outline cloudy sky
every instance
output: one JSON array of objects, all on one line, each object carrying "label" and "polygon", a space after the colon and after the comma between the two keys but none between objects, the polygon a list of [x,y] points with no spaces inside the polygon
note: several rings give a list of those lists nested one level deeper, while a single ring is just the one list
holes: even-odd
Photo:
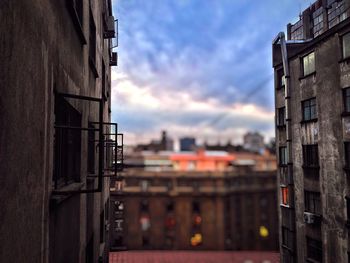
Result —
[{"label": "cloudy sky", "polygon": [[242,135],[247,131],[259,131],[268,138],[274,137],[274,118],[273,73],[271,65],[271,41],[281,30],[285,30],[287,22],[295,22],[301,10],[311,2],[302,0],[114,0],[114,13],[119,21],[118,67],[112,68],[112,118],[119,123],[120,130],[126,134],[126,143],[130,144],[148,141],[152,138],[158,138],[161,130],[167,130],[170,136],[175,139],[184,136],[196,136],[200,141],[219,142],[225,143],[229,140],[234,143],[241,142]]}]

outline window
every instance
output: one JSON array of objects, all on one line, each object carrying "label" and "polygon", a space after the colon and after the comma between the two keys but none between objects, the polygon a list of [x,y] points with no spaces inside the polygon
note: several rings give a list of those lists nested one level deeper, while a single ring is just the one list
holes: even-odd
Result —
[{"label": "window", "polygon": [[308,237],[306,237],[307,241],[307,258],[311,259],[317,262],[322,262],[322,242],[318,240],[313,239]]},{"label": "window", "polygon": [[290,202],[289,201],[289,190],[287,186],[282,186],[281,189],[281,203],[284,205],[289,206]]},{"label": "window", "polygon": [[75,11],[81,27],[83,26],[83,0],[74,0],[72,1],[73,5]]},{"label": "window", "polygon": [[311,53],[303,57],[302,60],[303,76],[306,76],[311,74],[315,72],[315,54],[316,53],[312,52]]},{"label": "window", "polygon": [[342,36],[342,58],[344,59],[350,57],[350,33],[348,33]]},{"label": "window", "polygon": [[291,230],[287,228],[282,226],[282,245],[292,250],[294,249],[294,234]]},{"label": "window", "polygon": [[350,169],[350,142],[344,142],[344,146],[345,154],[344,153],[345,159],[345,167],[349,169]]},{"label": "window", "polygon": [[277,72],[277,89],[282,89],[285,85],[285,78],[283,70],[283,67],[281,70],[280,68]]},{"label": "window", "polygon": [[344,169],[348,177],[349,175],[350,177],[350,142],[344,142],[344,150],[345,164]]},{"label": "window", "polygon": [[316,102],[316,98],[311,98],[313,99],[309,99],[302,102],[302,112],[303,116],[302,117],[303,121],[315,120],[317,117],[317,111]]},{"label": "window", "polygon": [[348,195],[346,198],[347,215],[347,221],[349,224],[350,220],[350,198]]},{"label": "window", "polygon": [[305,211],[308,212],[319,215],[321,215],[321,204],[320,193],[317,192],[305,191]]},{"label": "window", "polygon": [[[93,130],[89,130],[88,133],[88,159],[87,157],[88,165],[88,173],[91,174],[95,174],[95,133]],[[93,123],[89,123],[88,126],[90,128],[96,128],[91,124]]]},{"label": "window", "polygon": [[281,127],[286,125],[285,120],[285,107],[280,107],[282,108],[278,108],[277,111],[277,126]]},{"label": "window", "polygon": [[200,213],[200,206],[199,202],[195,201],[192,203],[192,209],[193,213]]},{"label": "window", "polygon": [[104,238],[105,222],[104,211],[102,211],[100,215],[100,243],[104,243]]},{"label": "window", "polygon": [[[56,128],[54,138],[54,176],[53,176],[55,187],[66,185],[70,183],[80,181],[81,141],[81,131],[76,129]],[[55,96],[55,126],[62,126],[81,127],[81,114],[67,101],[63,97]]]},{"label": "window", "polygon": [[279,147],[279,164],[280,166],[284,166],[287,165],[288,162],[288,158],[287,147],[283,146],[284,147]]},{"label": "window", "polygon": [[89,57],[91,61],[95,66],[96,62],[96,28],[92,12],[91,8],[90,10],[90,19],[89,26],[90,24],[89,42]]},{"label": "window", "polygon": [[314,38],[323,32],[323,8],[319,8],[321,9],[316,10],[313,15],[313,28]]},{"label": "window", "polygon": [[343,89],[343,96],[344,108],[344,112],[346,113],[350,113],[350,88],[347,88]]},{"label": "window", "polygon": [[302,146],[303,154],[303,166],[305,167],[318,168],[319,166],[318,147],[317,143],[313,145],[304,145]]},{"label": "window", "polygon": [[147,200],[142,200],[140,204],[140,211],[143,213],[148,213],[149,209],[149,204]]}]

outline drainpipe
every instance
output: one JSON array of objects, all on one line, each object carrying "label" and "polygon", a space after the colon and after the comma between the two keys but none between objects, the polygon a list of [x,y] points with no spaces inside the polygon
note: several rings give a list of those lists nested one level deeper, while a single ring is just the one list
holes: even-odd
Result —
[{"label": "drainpipe", "polygon": [[286,135],[286,139],[288,158],[288,178],[291,183],[293,183],[293,179],[292,146],[292,134],[291,117],[291,113],[290,80],[290,74],[288,57],[287,50],[287,45],[284,32],[280,32],[274,40],[273,45],[280,43],[281,49],[282,58],[285,81],[285,107]]}]

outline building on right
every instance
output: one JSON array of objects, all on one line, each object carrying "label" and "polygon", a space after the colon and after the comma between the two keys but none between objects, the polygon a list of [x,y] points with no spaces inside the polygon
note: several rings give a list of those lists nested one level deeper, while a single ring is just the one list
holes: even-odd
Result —
[{"label": "building on right", "polygon": [[350,262],[349,224],[350,220],[350,29],[349,9],[350,0],[319,0],[303,11],[298,22],[287,25],[287,38],[281,32],[273,42],[273,64],[275,76],[276,144],[278,157],[279,215],[281,262]]}]

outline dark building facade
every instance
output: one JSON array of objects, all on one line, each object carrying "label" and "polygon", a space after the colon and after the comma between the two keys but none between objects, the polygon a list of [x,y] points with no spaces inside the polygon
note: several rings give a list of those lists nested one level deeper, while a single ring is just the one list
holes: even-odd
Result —
[{"label": "dark building facade", "polygon": [[153,249],[162,250],[264,250],[278,250],[276,177],[274,172],[195,172],[174,171],[152,172],[136,169],[128,169],[122,182],[118,180],[111,184],[111,228],[110,245],[112,250],[130,249],[135,250]]},{"label": "dark building facade", "polygon": [[111,65],[116,65],[116,53],[111,51],[111,39],[116,35],[111,1],[83,0],[60,1],[24,0],[15,1],[1,0],[0,5],[0,119],[3,124],[0,130],[0,163],[1,185],[0,198],[2,202],[0,210],[0,262],[108,262],[109,179],[105,173],[111,150],[106,148],[105,135],[114,132],[109,124],[111,111]]},{"label": "dark building facade", "polygon": [[280,247],[282,262],[349,262],[349,243],[348,222],[350,214],[348,198],[350,191],[348,167],[349,163],[350,120],[349,116],[350,106],[349,91],[350,84],[349,77],[350,37],[349,0],[337,1],[329,0],[327,1],[318,1],[302,12],[299,22],[287,25],[287,40],[281,32],[273,42],[273,65],[275,73],[276,139],[279,167],[278,171],[279,197]]}]

